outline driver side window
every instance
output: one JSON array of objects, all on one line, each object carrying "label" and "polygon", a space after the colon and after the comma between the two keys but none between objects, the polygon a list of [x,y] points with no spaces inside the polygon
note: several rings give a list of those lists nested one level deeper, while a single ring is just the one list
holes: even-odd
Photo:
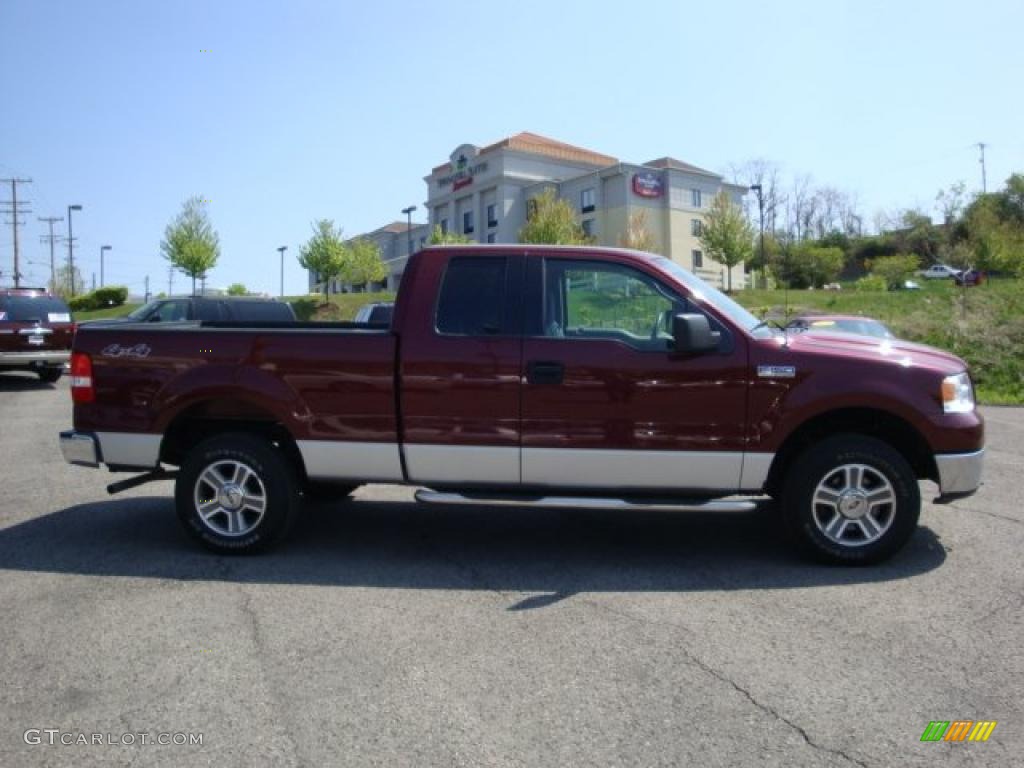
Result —
[{"label": "driver side window", "polygon": [[616,340],[645,351],[664,351],[671,341],[672,315],[686,311],[686,301],[675,296],[650,277],[634,269],[613,263],[575,261],[550,259],[545,262],[543,335],[551,337]]}]

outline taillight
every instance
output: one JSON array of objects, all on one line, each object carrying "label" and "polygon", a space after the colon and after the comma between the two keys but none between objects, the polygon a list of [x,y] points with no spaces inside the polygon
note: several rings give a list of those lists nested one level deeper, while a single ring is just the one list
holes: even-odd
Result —
[{"label": "taillight", "polygon": [[72,352],[70,364],[71,390],[72,399],[74,403],[89,403],[94,401],[95,397],[91,359],[88,354],[77,352]]}]

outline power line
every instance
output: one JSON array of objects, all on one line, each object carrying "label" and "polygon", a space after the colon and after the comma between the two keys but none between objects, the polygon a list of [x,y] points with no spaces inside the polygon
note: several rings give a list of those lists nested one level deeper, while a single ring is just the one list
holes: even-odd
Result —
[{"label": "power line", "polygon": [[19,288],[20,282],[18,228],[23,222],[19,220],[19,214],[31,213],[31,209],[26,207],[30,203],[26,201],[19,203],[17,196],[17,185],[31,183],[31,178],[22,178],[13,177],[0,180],[11,184],[11,200],[4,204],[10,206],[9,210],[2,211],[12,215],[12,221],[7,223],[12,225],[13,237],[13,268],[14,286]]}]

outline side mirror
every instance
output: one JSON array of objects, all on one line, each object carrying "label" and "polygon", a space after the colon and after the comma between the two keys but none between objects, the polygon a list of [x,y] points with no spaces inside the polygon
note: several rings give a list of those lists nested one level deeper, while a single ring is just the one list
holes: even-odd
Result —
[{"label": "side mirror", "polygon": [[680,353],[697,354],[717,350],[720,340],[720,333],[711,329],[707,317],[702,314],[689,314],[681,313],[673,316],[673,348]]}]

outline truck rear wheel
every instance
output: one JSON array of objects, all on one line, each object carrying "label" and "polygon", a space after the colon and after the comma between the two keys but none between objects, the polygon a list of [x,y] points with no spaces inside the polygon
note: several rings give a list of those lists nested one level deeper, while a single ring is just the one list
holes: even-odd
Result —
[{"label": "truck rear wheel", "polygon": [[178,516],[187,532],[206,547],[220,553],[242,554],[264,550],[278,542],[287,534],[298,512],[299,498],[295,472],[284,454],[267,441],[248,434],[226,434],[203,441],[187,455],[176,480],[175,497]]},{"label": "truck rear wheel", "polygon": [[904,546],[916,528],[920,512],[920,492],[915,474],[903,456],[887,443],[870,437],[848,434],[831,437],[808,448],[790,466],[784,485],[781,507],[789,530],[804,553],[824,562],[849,565],[876,563],[888,558]]}]

